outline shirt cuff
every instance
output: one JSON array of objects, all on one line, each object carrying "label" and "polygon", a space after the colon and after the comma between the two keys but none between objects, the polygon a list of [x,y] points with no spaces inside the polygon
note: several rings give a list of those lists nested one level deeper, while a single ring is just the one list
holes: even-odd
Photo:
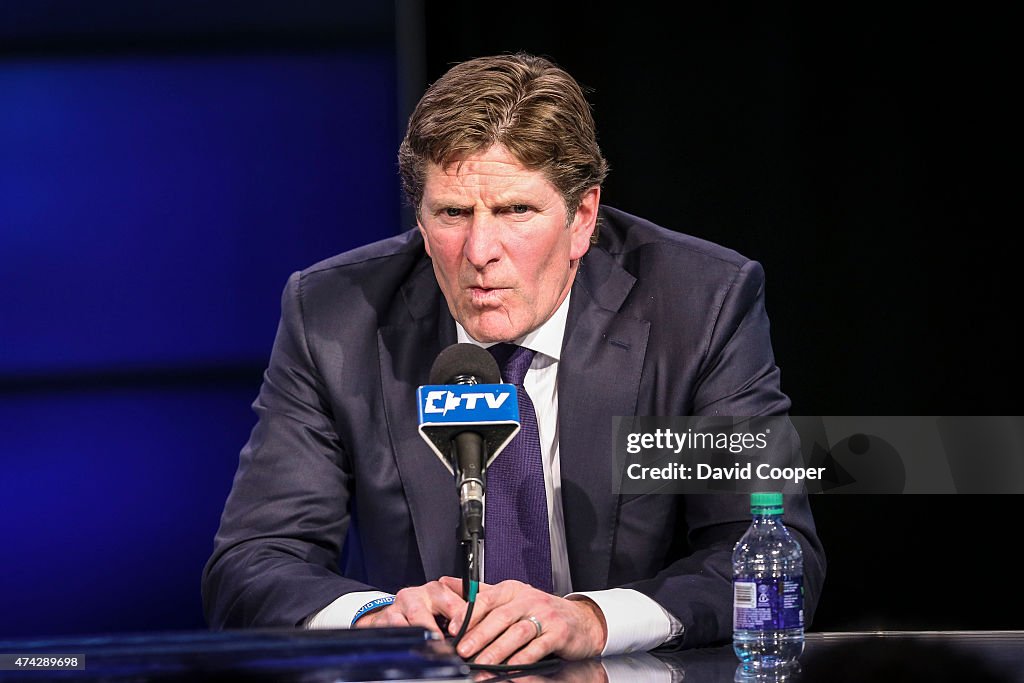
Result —
[{"label": "shirt cuff", "polygon": [[352,620],[361,607],[374,600],[380,598],[395,597],[390,594],[379,591],[358,591],[343,595],[319,611],[307,618],[304,625],[305,629],[346,629],[351,627]]},{"label": "shirt cuff", "polygon": [[613,589],[572,593],[567,598],[579,596],[592,600],[604,614],[607,628],[607,640],[601,656],[621,654],[649,650],[659,646],[671,639],[682,635],[683,629],[682,623],[650,597],[631,589],[613,588]]}]

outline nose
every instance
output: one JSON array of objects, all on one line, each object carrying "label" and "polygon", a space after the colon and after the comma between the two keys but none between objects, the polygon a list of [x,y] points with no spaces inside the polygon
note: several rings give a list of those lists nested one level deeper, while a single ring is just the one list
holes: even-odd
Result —
[{"label": "nose", "polygon": [[473,215],[468,230],[468,234],[464,246],[464,255],[467,261],[478,269],[482,269],[490,263],[498,261],[503,254],[502,227],[500,219],[488,212],[476,211]]}]

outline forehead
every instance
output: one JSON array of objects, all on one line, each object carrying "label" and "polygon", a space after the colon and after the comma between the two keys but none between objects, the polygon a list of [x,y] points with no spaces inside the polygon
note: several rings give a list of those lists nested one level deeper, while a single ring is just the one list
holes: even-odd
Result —
[{"label": "forehead", "polygon": [[444,166],[432,163],[428,165],[424,189],[426,198],[438,198],[442,196],[472,194],[504,194],[508,193],[557,194],[557,190],[541,171],[528,169],[501,145],[495,145],[487,150],[467,155]]}]

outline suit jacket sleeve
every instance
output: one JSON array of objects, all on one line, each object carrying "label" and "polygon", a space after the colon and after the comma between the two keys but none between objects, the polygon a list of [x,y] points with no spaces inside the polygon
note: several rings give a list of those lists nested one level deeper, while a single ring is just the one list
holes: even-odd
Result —
[{"label": "suit jacket sleeve", "polygon": [[310,354],[305,335],[301,296],[301,282],[298,272],[291,277],[282,298],[282,314],[270,361],[259,395],[252,406],[259,420],[240,456],[240,463],[203,578],[203,600],[207,619],[213,628],[252,626],[294,626],[344,593],[373,587],[339,576],[337,562],[349,523],[348,500],[352,469],[348,451],[336,432],[322,378]]},{"label": "suit jacket sleeve", "polygon": [[[682,638],[667,645],[671,647],[693,647],[730,639],[732,631],[731,555],[734,545],[750,524],[749,495],[708,494],[677,497],[677,515],[686,534],[685,542],[675,541],[681,548],[674,561],[653,577],[622,586],[640,591],[658,602],[681,621],[685,630]],[[716,316],[692,395],[690,410],[695,415],[749,416],[786,415],[791,402],[780,389],[779,370],[775,364],[769,336],[769,324],[764,304],[764,273],[759,264],[749,260],[738,269]],[[824,577],[825,562],[823,550],[818,540],[806,495],[786,495],[784,521],[802,545],[804,561],[805,613],[808,624],[818,601]],[[635,516],[646,504],[657,505],[650,494],[624,503],[623,515],[631,505]]]}]

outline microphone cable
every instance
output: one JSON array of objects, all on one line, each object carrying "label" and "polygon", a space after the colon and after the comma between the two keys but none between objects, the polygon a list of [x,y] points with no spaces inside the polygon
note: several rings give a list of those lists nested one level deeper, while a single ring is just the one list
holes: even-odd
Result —
[{"label": "microphone cable", "polygon": [[457,648],[465,634],[472,616],[475,604],[478,588],[478,581],[472,580],[469,581],[469,590],[467,598],[467,609],[465,617],[458,633],[455,637],[452,644],[453,648]]}]

